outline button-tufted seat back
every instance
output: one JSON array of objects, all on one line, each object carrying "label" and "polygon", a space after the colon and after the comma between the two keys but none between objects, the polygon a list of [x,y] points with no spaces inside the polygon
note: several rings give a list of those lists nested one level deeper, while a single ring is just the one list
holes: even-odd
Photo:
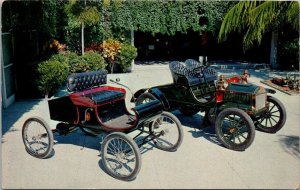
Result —
[{"label": "button-tufted seat back", "polygon": [[185,85],[186,84],[190,86],[198,85],[203,83],[212,81],[217,80],[217,72],[213,69],[209,67],[202,67],[200,71],[195,71],[194,69],[202,66],[203,65],[194,60],[190,59],[189,59],[184,62],[172,61],[169,65],[173,78],[175,84]]},{"label": "button-tufted seat back", "polygon": [[82,91],[93,88],[94,87],[102,85],[107,83],[107,71],[105,70],[98,70],[100,71],[95,71],[79,73],[75,73],[69,76],[67,80],[67,87],[69,92],[75,92]]},{"label": "button-tufted seat back", "polygon": [[191,70],[199,67],[203,65],[199,62],[193,59],[187,59],[185,62],[187,68],[189,68]]},{"label": "button-tufted seat back", "polygon": [[193,72],[189,69],[187,67],[185,63],[177,61],[174,61],[169,64],[170,71],[171,69],[172,74],[178,74],[183,75],[189,77],[187,76],[193,75]]}]

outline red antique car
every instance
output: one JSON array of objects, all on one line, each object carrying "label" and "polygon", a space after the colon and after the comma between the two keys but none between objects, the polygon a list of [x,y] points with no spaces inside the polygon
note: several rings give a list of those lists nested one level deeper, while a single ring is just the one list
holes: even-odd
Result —
[{"label": "red antique car", "polygon": [[[24,145],[28,153],[37,158],[47,158],[52,154],[54,137],[53,133],[60,135],[66,135],[74,131],[79,128],[85,133],[92,136],[96,136],[100,134],[108,134],[103,141],[101,147],[101,154],[103,165],[107,172],[112,176],[118,179],[125,180],[133,180],[137,175],[141,166],[141,155],[139,147],[146,143],[153,141],[157,148],[168,151],[175,151],[180,145],[182,141],[183,135],[181,124],[179,120],[172,114],[163,110],[163,106],[158,99],[135,107],[128,111],[125,104],[126,89],[106,85],[107,75],[107,71],[96,71],[94,72],[77,73],[70,76],[67,83],[69,94],[61,97],[48,100],[51,120],[59,121],[55,129],[51,129],[45,121],[38,117],[29,118],[23,125],[22,134]],[[132,139],[128,134],[137,130],[138,132]]]}]

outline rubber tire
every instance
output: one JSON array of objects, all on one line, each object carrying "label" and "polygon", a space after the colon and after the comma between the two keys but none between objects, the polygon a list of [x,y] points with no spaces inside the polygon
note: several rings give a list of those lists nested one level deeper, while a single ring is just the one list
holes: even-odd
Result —
[{"label": "rubber tire", "polygon": [[157,99],[154,95],[148,92],[142,94],[136,99],[135,104],[137,106],[144,103],[142,102],[146,99],[154,100]]},{"label": "rubber tire", "polygon": [[[232,150],[240,151],[244,151],[246,149],[253,143],[255,136],[255,129],[254,124],[252,120],[248,114],[242,110],[241,110],[237,108],[226,108],[219,113],[216,119],[215,127],[215,131],[218,138],[223,145],[228,148]],[[238,145],[232,142],[229,143],[222,134],[221,125],[221,123],[225,116],[229,114],[233,114],[237,115],[245,120],[247,123],[250,131],[249,132],[247,138],[243,144]]]},{"label": "rubber tire", "polygon": [[[48,125],[42,118],[38,117],[34,117],[27,119],[24,123],[22,129],[22,136],[23,142],[25,146],[26,151],[31,155],[37,158],[39,158],[41,159],[49,157],[53,150],[54,140],[53,133],[52,131]],[[45,153],[41,154],[36,154],[29,149],[26,145],[25,140],[25,128],[28,123],[34,121],[40,123],[46,130],[48,138],[49,143],[47,144],[49,145]]]},{"label": "rubber tire", "polygon": [[179,110],[183,115],[188,116],[192,116],[198,113],[200,110],[198,109],[186,107],[180,107]]},{"label": "rubber tire", "polygon": [[[180,146],[182,144],[183,138],[183,129],[181,123],[176,116],[169,112],[167,112],[163,111],[161,115],[164,116],[171,118],[176,124],[177,130],[178,128],[178,133],[179,133],[177,141],[173,146],[169,147],[161,146],[162,145],[154,141],[155,146],[159,149],[166,151],[172,152],[177,150]],[[153,128],[153,124],[156,122],[153,122],[152,126]]]},{"label": "rubber tire", "polygon": [[[126,181],[130,181],[134,179],[138,174],[140,170],[142,162],[141,161],[141,154],[139,149],[135,141],[127,135],[123,133],[119,132],[114,132],[106,136],[101,146],[101,152],[102,162],[105,169],[108,174],[117,179]],[[126,176],[120,176],[114,173],[109,169],[108,168],[108,164],[105,158],[107,154],[107,153],[105,150],[107,146],[107,143],[114,138],[119,138],[130,144],[134,152],[136,160],[136,165],[133,172],[130,175]]]},{"label": "rubber tire", "polygon": [[281,129],[284,125],[286,121],[286,110],[282,102],[277,99],[277,98],[270,96],[268,96],[267,99],[268,102],[272,102],[275,106],[276,105],[280,113],[280,117],[278,123],[272,127],[267,127],[267,128],[262,125],[258,122],[259,118],[256,123],[255,121],[255,126],[261,131],[268,133],[275,133]]},{"label": "rubber tire", "polygon": [[96,132],[95,130],[95,133],[92,129],[88,129],[83,127],[79,127],[83,133],[84,133],[89,136],[95,137],[99,135],[100,134],[102,133],[100,132]]}]

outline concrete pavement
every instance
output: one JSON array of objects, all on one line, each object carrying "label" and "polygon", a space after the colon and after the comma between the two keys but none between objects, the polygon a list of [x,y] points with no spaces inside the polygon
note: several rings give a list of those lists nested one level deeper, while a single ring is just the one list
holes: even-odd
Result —
[{"label": "concrete pavement", "polygon": [[[102,139],[101,136],[94,138],[84,135],[80,130],[65,137],[54,137],[57,142],[54,146],[55,155],[48,159],[38,159],[31,156],[25,151],[21,135],[22,125],[28,117],[37,115],[44,118],[53,129],[56,122],[50,121],[48,108],[46,100],[38,100],[30,102],[26,101],[17,102],[8,109],[3,110],[3,123],[4,133],[2,139],[2,188],[27,189],[85,189],[89,188],[102,189],[119,188],[126,189],[130,188],[141,189],[145,188],[150,189],[154,188],[163,189],[184,189],[188,188],[203,189],[211,188],[266,189],[294,189],[299,188],[300,180],[300,159],[299,140],[300,130],[299,126],[300,110],[300,96],[290,96],[278,91],[274,96],[281,100],[287,108],[287,120],[285,126],[275,134],[268,134],[257,131],[253,144],[246,151],[238,152],[227,149],[220,145],[212,127],[202,128],[201,123],[203,116],[200,112],[192,117],[186,117],[175,111],[174,113],[183,124],[184,138],[181,147],[175,152],[164,152],[148,144],[143,147],[142,162],[140,173],[134,181],[126,182],[117,180],[105,173],[100,161],[99,150]],[[112,79],[119,77],[122,83],[128,85],[134,92],[138,89],[173,82],[167,65],[154,65],[148,66],[136,65],[134,73],[108,75]],[[259,79],[269,77],[265,69],[260,71],[251,71],[251,82],[264,86]],[[230,70],[221,72],[228,74],[241,71]]]}]

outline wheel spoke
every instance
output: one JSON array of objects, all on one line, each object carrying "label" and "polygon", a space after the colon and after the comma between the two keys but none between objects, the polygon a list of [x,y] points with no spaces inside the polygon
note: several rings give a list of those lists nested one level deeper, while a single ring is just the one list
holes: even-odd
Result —
[{"label": "wheel spoke", "polygon": [[276,115],[272,115],[270,116],[280,118],[280,116]]},{"label": "wheel spoke", "polygon": [[268,119],[265,119],[265,125],[267,128]]},{"label": "wheel spoke", "polygon": [[156,146],[160,149],[168,151],[171,151],[178,147],[178,143],[180,139],[180,133],[178,124],[175,121],[169,113],[162,113],[161,117],[158,118],[151,126],[152,130],[152,134],[154,138],[155,146]]},{"label": "wheel spoke", "polygon": [[30,118],[23,124],[22,135],[23,141],[27,151],[33,156],[39,158],[44,158],[48,156],[52,149],[53,144],[53,139],[52,132],[46,124],[42,119],[34,118]]},{"label": "wheel spoke", "polygon": [[269,109],[269,112],[271,112],[275,106],[275,105],[274,103],[271,109]]},{"label": "wheel spoke", "polygon": [[275,111],[269,113],[272,114],[277,112],[281,112],[279,110],[275,110]]},{"label": "wheel spoke", "polygon": [[240,134],[246,141],[247,138],[242,134],[244,133],[240,133]]},{"label": "wheel spoke", "polygon": [[271,119],[269,117],[268,121],[269,120],[271,126],[269,127],[273,127],[273,125]]},{"label": "wheel spoke", "polygon": [[279,122],[277,121],[272,117],[269,118],[272,119],[275,123]]}]

